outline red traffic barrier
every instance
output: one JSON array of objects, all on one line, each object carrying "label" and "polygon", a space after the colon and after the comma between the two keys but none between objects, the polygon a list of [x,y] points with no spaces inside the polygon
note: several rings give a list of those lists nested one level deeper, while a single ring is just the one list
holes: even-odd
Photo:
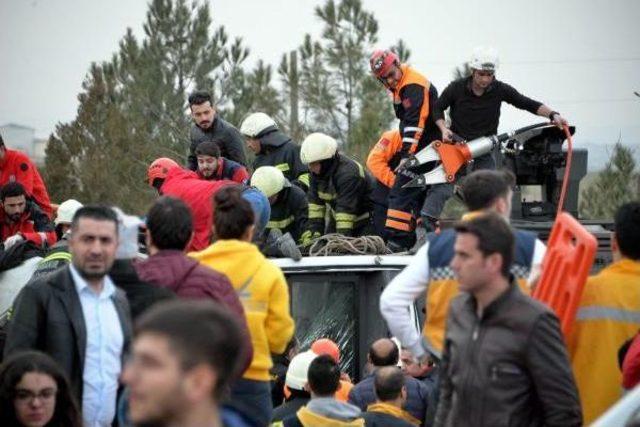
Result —
[{"label": "red traffic barrier", "polygon": [[566,212],[562,212],[557,216],[547,244],[547,250],[542,265],[542,275],[533,293],[533,297],[543,302],[553,309],[559,318],[563,335],[567,337],[573,325],[580,302],[582,292],[592,266],[597,248],[597,239],[590,233],[574,218]]}]

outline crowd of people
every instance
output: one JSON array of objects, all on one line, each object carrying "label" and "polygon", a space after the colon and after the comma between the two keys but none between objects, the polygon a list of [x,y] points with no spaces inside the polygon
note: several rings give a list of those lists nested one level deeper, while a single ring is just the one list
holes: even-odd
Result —
[{"label": "crowd of people", "polygon": [[[563,116],[495,78],[498,60],[493,49],[477,49],[470,61],[471,76],[452,82],[440,95],[428,79],[388,50],[374,51],[370,63],[372,74],[391,92],[399,127],[385,132],[369,153],[366,169],[341,151],[337,140],[323,133],[310,133],[299,146],[267,115],[258,111],[246,117],[238,129],[218,116],[212,96],[199,90],[188,97],[193,123],[186,167],[169,158],[154,159],[147,168],[148,183],[159,195],[142,220],[115,207],[84,204],[72,199],[53,206],[36,166],[24,154],[6,147],[0,138],[0,270],[20,270],[21,277],[1,284],[0,331],[3,360],[0,370],[0,421],[6,426],[307,426],[388,426],[529,425],[575,426],[595,420],[621,396],[619,389],[635,387],[640,377],[640,202],[619,206],[612,242],[614,263],[587,281],[571,334],[563,337],[556,314],[529,296],[540,276],[546,247],[533,233],[513,229],[509,224],[515,175],[497,167],[490,154],[477,159],[457,184],[468,213],[452,228],[439,230],[439,218],[453,184],[403,188],[415,173],[402,167],[408,157],[435,140],[451,142],[496,134],[502,101],[544,117],[560,127],[567,123]],[[286,256],[333,231],[346,236],[378,235],[392,252],[416,251],[407,267],[386,286],[380,298],[380,311],[393,338],[379,336],[369,342],[366,374],[355,382],[341,367],[343,349],[327,336],[299,348],[290,309],[290,291],[282,271],[267,256]],[[425,298],[425,323],[419,332],[410,314],[418,298]],[[244,146],[254,155],[249,166]],[[293,245],[277,245],[286,236]],[[450,110],[450,125],[443,117]]]}]

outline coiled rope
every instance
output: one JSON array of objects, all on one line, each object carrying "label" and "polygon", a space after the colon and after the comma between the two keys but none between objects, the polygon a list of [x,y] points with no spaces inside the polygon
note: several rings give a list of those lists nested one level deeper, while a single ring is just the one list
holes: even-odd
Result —
[{"label": "coiled rope", "polygon": [[361,255],[384,255],[390,253],[387,248],[383,239],[378,236],[372,236],[350,237],[335,233],[331,233],[320,237],[313,242],[309,248],[309,256],[324,256],[348,254]]}]

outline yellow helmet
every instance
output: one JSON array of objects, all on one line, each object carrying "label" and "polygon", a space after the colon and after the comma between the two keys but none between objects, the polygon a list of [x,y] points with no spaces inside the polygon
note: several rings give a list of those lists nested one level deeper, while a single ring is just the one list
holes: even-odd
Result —
[{"label": "yellow helmet", "polygon": [[250,184],[263,193],[266,197],[270,197],[280,192],[286,186],[286,180],[282,172],[278,168],[271,166],[262,166],[255,170],[251,178]]}]

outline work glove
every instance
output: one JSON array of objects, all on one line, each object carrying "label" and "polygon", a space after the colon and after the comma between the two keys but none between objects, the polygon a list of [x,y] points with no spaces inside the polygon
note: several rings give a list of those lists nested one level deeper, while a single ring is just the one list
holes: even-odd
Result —
[{"label": "work glove", "polygon": [[300,239],[302,246],[306,247],[310,245],[316,239],[320,237],[321,237],[321,233],[317,231],[313,232],[311,230],[307,230],[302,234]]},{"label": "work glove", "polygon": [[19,234],[15,234],[15,235],[8,237],[4,242],[4,246],[5,250],[9,249],[9,248],[18,243],[23,241],[24,237],[23,236]]}]

